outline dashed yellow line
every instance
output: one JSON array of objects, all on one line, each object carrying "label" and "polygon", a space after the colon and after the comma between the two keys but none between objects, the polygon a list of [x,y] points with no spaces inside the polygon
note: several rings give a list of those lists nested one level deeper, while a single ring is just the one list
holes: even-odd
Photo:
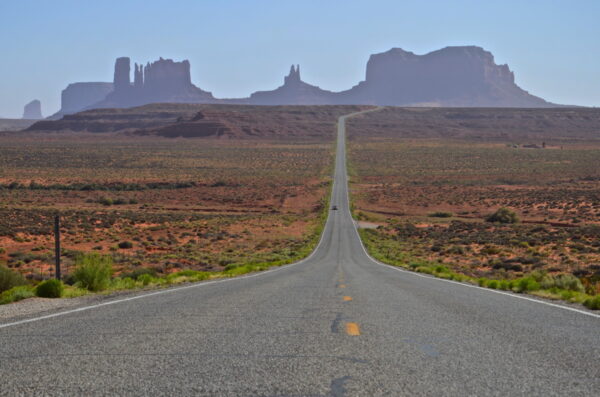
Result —
[{"label": "dashed yellow line", "polygon": [[352,301],[352,298],[349,296],[344,296],[343,299],[345,301]]},{"label": "dashed yellow line", "polygon": [[353,322],[350,322],[346,323],[346,331],[348,335],[353,336],[359,336],[360,334],[360,330],[358,324]]}]

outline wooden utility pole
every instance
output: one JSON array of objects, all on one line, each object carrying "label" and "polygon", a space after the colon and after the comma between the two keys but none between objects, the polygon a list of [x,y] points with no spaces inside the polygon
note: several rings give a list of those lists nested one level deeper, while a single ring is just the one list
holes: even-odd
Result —
[{"label": "wooden utility pole", "polygon": [[61,258],[60,235],[60,216],[56,214],[54,221],[54,226],[55,248],[55,278],[60,281],[61,278]]}]

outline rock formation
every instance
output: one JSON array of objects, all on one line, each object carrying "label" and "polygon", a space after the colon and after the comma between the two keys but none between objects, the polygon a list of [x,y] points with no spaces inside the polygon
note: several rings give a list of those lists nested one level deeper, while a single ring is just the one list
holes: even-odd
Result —
[{"label": "rock formation", "polygon": [[134,88],[139,89],[143,88],[144,82],[143,71],[141,63],[139,66],[136,62],[134,68]]},{"label": "rock formation", "polygon": [[206,103],[217,102],[211,93],[202,90],[191,83],[190,68],[189,61],[176,62],[170,59],[160,59],[143,67],[135,63],[134,68],[134,84],[130,84],[130,58],[123,57],[116,60],[114,78],[114,90],[102,100],[90,106],[89,108],[123,107],[140,106],[145,104],[162,102],[167,103]]},{"label": "rock formation", "polygon": [[69,85],[63,92],[61,111],[53,117],[93,108],[128,107],[160,102],[173,103],[212,103],[270,105],[307,105],[340,104],[399,106],[492,107],[547,107],[558,106],[530,94],[516,85],[513,73],[507,65],[497,65],[492,54],[479,47],[466,46],[462,47],[448,47],[423,55],[417,55],[396,47],[386,52],[372,55],[368,61],[365,80],[348,90],[334,93],[306,83],[301,79],[299,65],[293,65],[282,86],[270,91],[257,91],[247,98],[231,99],[215,99],[210,92],[203,91],[191,83],[190,64],[187,60],[179,62],[162,58],[145,66],[135,63],[133,85],[130,79],[130,58],[122,57],[115,60],[114,83],[78,83]]},{"label": "rock formation", "polygon": [[119,92],[129,90],[131,86],[130,79],[130,59],[127,57],[121,57],[116,59],[114,70],[114,78],[113,82],[114,86],[114,91]]},{"label": "rock formation", "polygon": [[396,47],[386,52],[372,55],[367,63],[366,79],[351,89],[336,95],[337,103],[366,104],[401,106],[493,107],[545,107],[553,105],[524,91],[515,84],[514,76],[507,65],[497,65],[492,54],[479,47],[467,46],[463,47],[449,47],[423,55],[417,55]]},{"label": "rock formation", "polygon": [[34,120],[37,119],[41,119],[43,118],[41,110],[41,102],[37,99],[30,102],[24,106],[23,120],[24,119],[30,119]]},{"label": "rock formation", "polygon": [[289,74],[284,79],[284,84],[275,90],[269,91],[261,91],[253,93],[246,101],[241,101],[238,103],[246,103],[256,105],[309,105],[332,104],[336,101],[334,93],[306,83],[301,80],[299,64],[296,66],[292,65]]},{"label": "rock formation", "polygon": [[70,84],[62,91],[61,98],[61,110],[56,114],[51,117],[54,118],[58,118],[65,114],[70,114],[78,112],[104,99],[113,89],[113,83],[97,82],[83,82]]}]

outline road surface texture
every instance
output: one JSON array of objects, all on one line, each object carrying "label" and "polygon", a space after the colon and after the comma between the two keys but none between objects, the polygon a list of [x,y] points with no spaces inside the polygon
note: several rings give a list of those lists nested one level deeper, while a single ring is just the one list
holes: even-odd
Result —
[{"label": "road surface texture", "polygon": [[331,211],[318,249],[305,261],[255,275],[130,296],[61,313],[0,324],[0,395],[57,395],[286,396],[330,396],[555,395],[586,396],[600,395],[600,318],[590,312],[580,311],[406,272],[374,262],[365,254],[349,211],[345,155],[345,116],[338,124],[338,144],[332,204],[339,208]]}]

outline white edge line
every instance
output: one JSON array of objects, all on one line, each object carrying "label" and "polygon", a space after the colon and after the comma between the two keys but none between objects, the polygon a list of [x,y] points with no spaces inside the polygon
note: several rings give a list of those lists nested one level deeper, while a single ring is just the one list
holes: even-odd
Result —
[{"label": "white edge line", "polygon": [[[381,262],[372,257],[367,251],[358,232],[358,228],[356,223],[354,220],[350,211],[349,190],[349,183],[347,186],[347,212],[354,225],[354,230],[360,243],[361,248],[367,257],[373,262],[384,267],[399,271],[408,274],[419,277],[438,281],[451,283],[455,285],[481,290],[487,292],[499,294],[509,297],[515,298],[546,305],[577,313],[582,314],[596,318],[600,318],[600,315],[587,311],[553,303],[533,298],[526,296],[518,295],[511,293],[478,286],[461,282],[441,278],[412,271],[396,266]],[[346,180],[349,181],[348,176],[346,172]]]}]

